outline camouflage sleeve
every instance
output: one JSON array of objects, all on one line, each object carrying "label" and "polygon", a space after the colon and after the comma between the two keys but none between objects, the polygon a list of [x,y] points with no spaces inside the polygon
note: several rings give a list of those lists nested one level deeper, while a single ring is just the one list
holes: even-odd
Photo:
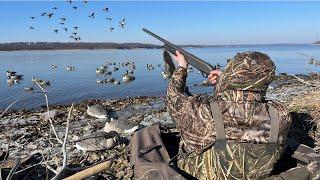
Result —
[{"label": "camouflage sleeve", "polygon": [[183,94],[187,75],[187,70],[182,67],[178,67],[173,74],[172,79],[167,88],[167,105],[168,111],[177,125],[177,127],[181,133],[181,137],[184,144],[187,150],[191,150],[200,149],[210,143],[211,143],[214,138],[213,132],[214,125],[210,111],[210,107],[206,100],[201,98],[198,96],[188,97]]}]

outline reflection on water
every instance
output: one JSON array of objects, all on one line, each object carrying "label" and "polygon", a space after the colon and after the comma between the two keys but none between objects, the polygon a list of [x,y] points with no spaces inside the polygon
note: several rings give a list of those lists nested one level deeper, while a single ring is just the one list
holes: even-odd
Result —
[{"label": "reflection on water", "polygon": [[[26,93],[25,88],[38,88],[32,82],[32,77],[41,79],[45,81],[50,81],[50,86],[47,87],[49,100],[50,104],[57,104],[73,102],[78,102],[85,99],[112,99],[139,96],[165,96],[167,81],[162,76],[163,66],[157,66],[162,63],[162,50],[158,49],[154,50],[148,49],[137,49],[133,50],[90,50],[46,51],[30,51],[0,52],[0,108],[2,109],[6,107],[15,100],[19,98],[24,97],[14,108],[27,108],[38,107],[45,104],[44,98],[38,94]],[[218,64],[225,65],[227,59],[233,57],[237,52],[246,51],[260,51],[268,54],[276,63],[278,72],[297,73],[306,73],[312,71],[319,71],[319,66],[309,65],[309,59],[296,52],[300,52],[314,56],[320,56],[320,47],[312,45],[266,45],[264,46],[228,46],[212,48],[188,48],[189,51],[212,64]],[[190,91],[194,93],[212,93],[212,87],[192,86],[196,83],[200,83],[205,79],[194,70],[188,74],[188,83]],[[24,76],[20,82],[8,81],[6,74],[7,70],[15,71]],[[129,83],[123,83],[124,74],[134,76],[134,81],[129,81]],[[97,69],[105,69],[105,73],[96,73]],[[126,66],[122,64],[130,63]]]}]

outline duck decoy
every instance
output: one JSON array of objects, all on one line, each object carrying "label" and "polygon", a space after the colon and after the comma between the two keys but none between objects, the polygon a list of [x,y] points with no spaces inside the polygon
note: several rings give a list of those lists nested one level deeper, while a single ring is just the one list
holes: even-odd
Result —
[{"label": "duck decoy", "polygon": [[101,84],[105,82],[102,80],[97,79],[96,82],[96,83]]},{"label": "duck decoy", "polygon": [[87,105],[87,111],[86,111],[88,115],[101,119],[107,118],[109,117],[109,113],[108,112],[105,108],[104,106],[100,105],[90,105],[92,106]]},{"label": "duck decoy", "polygon": [[16,72],[7,70],[7,76],[12,76],[16,74]]},{"label": "duck decoy", "polygon": [[24,89],[26,92],[30,92],[34,90],[33,87],[25,87]]}]

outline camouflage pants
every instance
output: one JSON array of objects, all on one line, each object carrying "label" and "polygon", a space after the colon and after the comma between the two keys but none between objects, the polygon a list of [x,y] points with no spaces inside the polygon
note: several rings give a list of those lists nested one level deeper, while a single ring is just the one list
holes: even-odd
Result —
[{"label": "camouflage pants", "polygon": [[283,148],[278,147],[274,145],[258,144],[240,143],[228,143],[225,149],[221,150],[218,150],[213,147],[200,154],[194,152],[184,158],[178,160],[178,167],[186,172],[191,175],[198,179],[260,179],[268,176],[272,170],[274,165],[280,157],[280,153]]}]

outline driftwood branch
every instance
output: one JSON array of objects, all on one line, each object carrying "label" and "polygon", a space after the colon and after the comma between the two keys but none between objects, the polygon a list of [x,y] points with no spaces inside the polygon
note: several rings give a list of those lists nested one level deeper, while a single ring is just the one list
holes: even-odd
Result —
[{"label": "driftwood branch", "polygon": [[47,93],[40,84],[36,81],[36,83],[39,87],[43,93],[45,97],[47,109],[48,117],[49,122],[52,130],[55,136],[57,141],[62,144],[63,144],[63,143],[58,136],[54,127],[52,120],[50,116],[50,111],[49,107],[48,98],[46,93]]},{"label": "driftwood branch", "polygon": [[53,179],[61,179],[61,176],[63,176],[63,173],[68,169],[67,162],[68,157],[67,156],[67,150],[66,148],[68,136],[70,121],[72,111],[74,104],[73,102],[72,104],[69,111],[67,120],[66,125],[66,127],[64,139],[62,146],[63,157],[62,166],[61,168]]},{"label": "driftwood branch", "polygon": [[67,165],[67,154],[66,147],[68,135],[69,129],[70,120],[72,111],[74,104],[73,102],[69,111],[67,120],[66,127],[65,135],[62,150],[63,148],[63,166],[61,167],[65,168]]},{"label": "driftwood branch", "polygon": [[14,174],[20,165],[21,161],[21,159],[17,159],[17,160],[11,169],[6,179],[7,180],[11,180]]},{"label": "driftwood branch", "polygon": [[12,103],[4,110],[0,116],[0,118],[4,116],[4,115],[11,107],[22,99],[24,99],[22,98],[24,97],[20,98],[16,100]]},{"label": "driftwood branch", "polygon": [[295,78],[300,82],[308,85],[314,87],[320,87],[320,86],[313,84],[310,83],[292,74],[290,74],[291,76]]},{"label": "driftwood branch", "polygon": [[65,180],[77,180],[86,178],[99,173],[110,168],[113,162],[113,160],[108,160],[110,161],[106,161],[89,168],[79,172],[75,174],[64,179]]}]

